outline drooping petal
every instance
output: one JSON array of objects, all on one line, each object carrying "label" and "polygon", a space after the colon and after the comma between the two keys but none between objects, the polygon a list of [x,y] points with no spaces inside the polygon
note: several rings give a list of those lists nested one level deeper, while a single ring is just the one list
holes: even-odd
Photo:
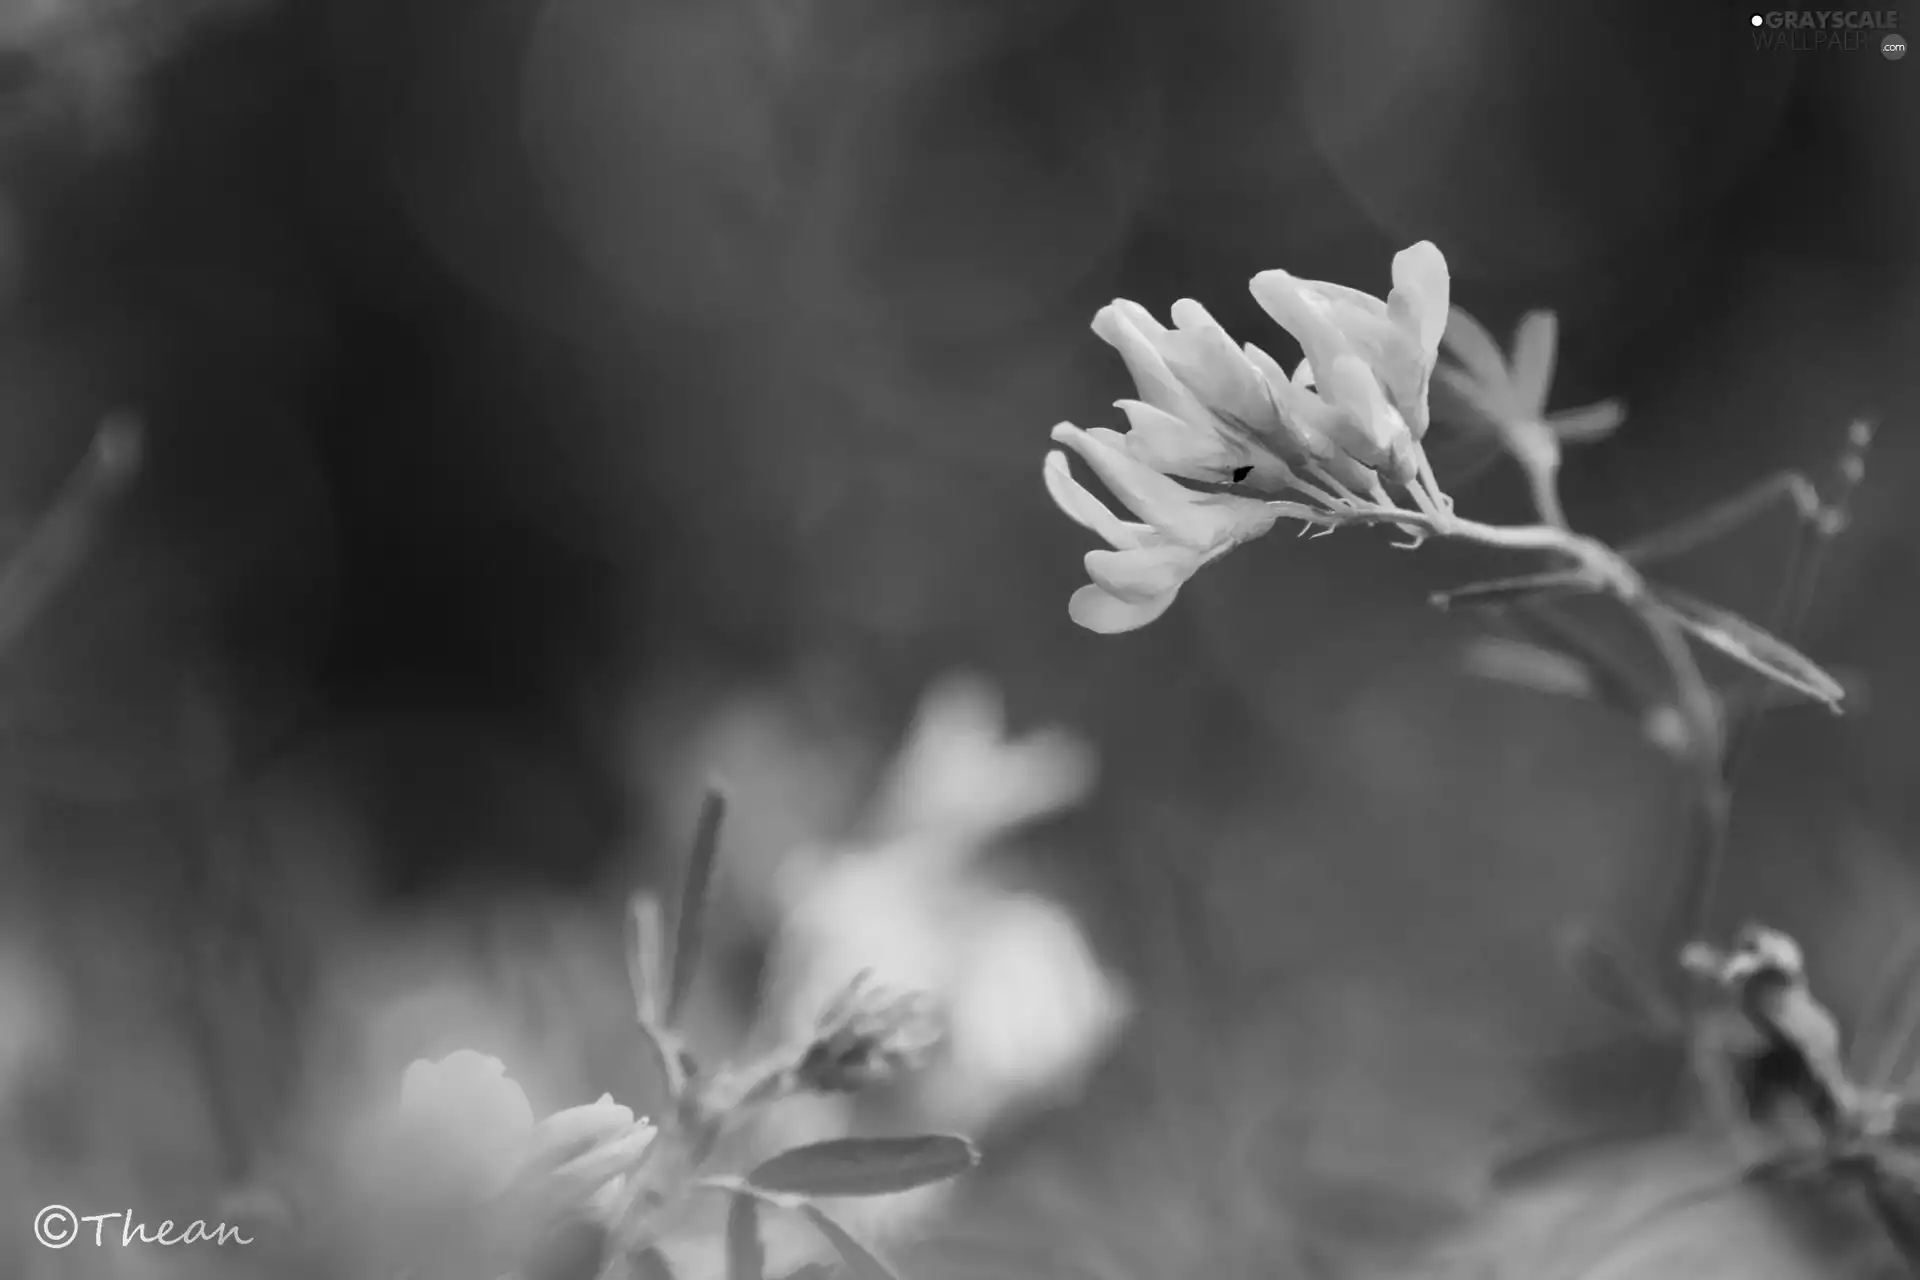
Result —
[{"label": "drooping petal", "polygon": [[1087,553],[1084,562],[1090,578],[1110,594],[1129,602],[1146,603],[1172,593],[1201,565],[1201,554],[1190,548],[1170,544],[1127,551],[1092,551]]},{"label": "drooping petal", "polygon": [[1509,381],[1509,372],[1505,358],[1492,334],[1465,310],[1454,306],[1450,312],[1442,338],[1443,345],[1489,393],[1504,392]]},{"label": "drooping petal", "polygon": [[1549,415],[1545,420],[1547,427],[1562,441],[1568,443],[1586,443],[1605,438],[1624,422],[1626,411],[1624,403],[1616,399],[1601,402]]},{"label": "drooping petal", "polygon": [[1052,439],[1078,452],[1129,509],[1165,537],[1200,549],[1214,545],[1223,533],[1220,518],[1196,501],[1201,496],[1125,452],[1124,437],[1107,429],[1083,431],[1066,423],[1055,427]]},{"label": "drooping petal", "polygon": [[1129,602],[1114,596],[1097,586],[1089,584],[1076,591],[1069,601],[1069,617],[1085,629],[1102,634],[1117,634],[1137,629],[1151,623],[1167,611],[1178,593],[1171,593],[1149,602]]},{"label": "drooping petal", "polygon": [[1553,311],[1537,310],[1526,314],[1517,326],[1512,357],[1512,385],[1516,411],[1526,419],[1538,419],[1544,412],[1550,390],[1556,359],[1557,337],[1557,319]]},{"label": "drooping petal", "polygon": [[1047,456],[1043,469],[1044,480],[1050,495],[1061,510],[1077,523],[1100,536],[1115,548],[1124,549],[1144,545],[1155,536],[1151,526],[1121,520],[1099,499],[1072,477],[1066,454],[1052,450]]}]

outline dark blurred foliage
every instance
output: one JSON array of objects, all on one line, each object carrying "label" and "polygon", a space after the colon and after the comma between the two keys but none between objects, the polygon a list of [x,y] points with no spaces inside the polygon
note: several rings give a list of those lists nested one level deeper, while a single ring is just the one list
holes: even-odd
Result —
[{"label": "dark blurred foliage", "polygon": [[[1568,466],[1573,520],[1608,537],[1648,528],[1782,466],[1823,467],[1857,413],[1882,424],[1858,522],[1830,562],[1806,646],[1868,679],[1867,709],[1842,721],[1794,710],[1772,722],[1743,782],[1728,912],[1763,911],[1820,950],[1848,919],[1842,849],[1904,850],[1920,833],[1910,769],[1920,711],[1920,525],[1901,495],[1918,472],[1920,67],[1861,53],[1756,52],[1742,11],[1717,3],[1032,0],[334,0],[227,12],[122,59],[109,129],[47,37],[6,57],[0,172],[5,508],[21,524],[45,503],[102,411],[129,405],[150,425],[149,466],[97,554],[13,658],[2,729],[19,902],[51,902],[57,941],[108,1020],[152,1007],[165,964],[106,964],[78,920],[153,956],[205,925],[268,970],[253,998],[297,1012],[305,925],[336,875],[433,902],[485,882],[583,888],[606,879],[646,825],[632,711],[660,694],[832,673],[867,734],[893,735],[926,680],[962,664],[1000,681],[1018,718],[1079,726],[1106,759],[1101,800],[1059,833],[1099,936],[1148,993],[1142,1043],[1089,1111],[1040,1135],[1093,1153],[1114,1117],[1139,1115],[1150,1164],[1169,1108],[1314,1101],[1314,1133],[1289,1139],[1338,1177],[1434,1182],[1516,1122],[1512,1062],[1595,1034],[1545,958],[1556,925],[1595,912],[1632,938],[1651,924],[1682,843],[1679,796],[1656,756],[1602,712],[1470,681],[1454,657],[1471,624],[1425,610],[1427,591],[1509,565],[1443,546],[1407,556],[1367,534],[1256,544],[1200,576],[1160,624],[1118,639],[1080,633],[1065,617],[1085,539],[1048,504],[1038,474],[1051,422],[1111,423],[1124,372],[1086,325],[1105,300],[1199,298],[1243,341],[1276,342],[1244,283],[1268,266],[1384,292],[1391,252],[1429,237],[1449,256],[1456,300],[1500,332],[1532,306],[1562,315],[1558,404],[1624,395],[1628,425]],[[1723,603],[1764,613],[1790,533],[1784,517],[1694,559],[1683,577]],[[1458,499],[1483,518],[1523,519],[1522,488],[1499,469]],[[209,1029],[202,1055],[238,1093],[252,1059]],[[144,10],[100,8],[101,33]],[[1241,1085],[1195,1083],[1229,1063]]]}]

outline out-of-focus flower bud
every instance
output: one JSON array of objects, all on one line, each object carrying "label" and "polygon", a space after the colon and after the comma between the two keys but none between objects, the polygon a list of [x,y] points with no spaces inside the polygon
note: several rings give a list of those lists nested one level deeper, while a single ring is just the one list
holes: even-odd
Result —
[{"label": "out-of-focus flower bud", "polygon": [[932,999],[921,993],[894,991],[878,986],[864,973],[856,978],[821,1015],[813,1040],[808,1044],[794,1070],[797,1084],[816,1093],[852,1093],[886,1084],[903,1074],[925,1066],[947,1036]]}]

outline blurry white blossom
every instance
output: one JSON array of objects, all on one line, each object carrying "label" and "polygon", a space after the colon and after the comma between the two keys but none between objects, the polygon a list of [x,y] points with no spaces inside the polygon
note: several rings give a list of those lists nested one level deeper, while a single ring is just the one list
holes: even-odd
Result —
[{"label": "blurry white blossom", "polygon": [[1436,376],[1463,401],[1468,413],[1461,415],[1479,420],[1460,424],[1493,429],[1516,452],[1525,451],[1524,438],[1543,430],[1562,443],[1583,443],[1606,438],[1625,418],[1624,404],[1615,399],[1549,413],[1546,409],[1557,359],[1557,319],[1553,311],[1532,311],[1523,317],[1516,330],[1511,358],[1504,354],[1491,334],[1467,312],[1454,307],[1443,334],[1446,350],[1459,364],[1439,366]]},{"label": "blurry white blossom", "polygon": [[[1131,630],[1156,619],[1197,569],[1286,519],[1330,527],[1353,518],[1376,520],[1394,508],[1386,485],[1399,486],[1420,511],[1436,518],[1451,510],[1420,445],[1429,421],[1428,393],[1448,315],[1450,281],[1445,261],[1436,246],[1424,241],[1395,255],[1392,290],[1386,301],[1344,286],[1299,279],[1278,269],[1257,275],[1250,286],[1257,301],[1300,345],[1305,356],[1292,375],[1256,345],[1238,346],[1198,302],[1174,303],[1169,329],[1138,304],[1119,299],[1096,314],[1094,332],[1120,351],[1141,398],[1116,402],[1130,420],[1127,433],[1058,424],[1052,438],[1081,455],[1136,518],[1123,520],[1072,478],[1065,453],[1050,452],[1043,472],[1050,494],[1066,514],[1107,541],[1110,549],[1088,553],[1086,564],[1094,584],[1075,593],[1069,612],[1079,624],[1103,633]],[[1227,484],[1252,493],[1218,493]]]},{"label": "blurry white blossom", "polygon": [[534,1113],[523,1089],[507,1075],[500,1059],[462,1049],[437,1061],[415,1060],[402,1078],[399,1121],[417,1158],[433,1166],[427,1173],[435,1185],[470,1191],[472,1199],[484,1200],[505,1190],[534,1128]]},{"label": "blurry white blossom", "polygon": [[530,1180],[552,1179],[568,1183],[575,1199],[591,1208],[608,1208],[619,1193],[621,1176],[651,1140],[654,1128],[608,1095],[536,1121],[526,1094],[499,1059],[465,1048],[438,1060],[415,1060],[403,1075],[397,1109],[388,1132],[389,1154],[399,1164],[388,1169],[430,1199],[473,1205],[490,1203]]},{"label": "blurry white blossom", "polygon": [[1529,478],[1544,518],[1563,524],[1555,481],[1564,445],[1603,440],[1625,420],[1625,406],[1616,399],[1549,413],[1546,408],[1555,367],[1558,323],[1553,311],[1532,311],[1523,317],[1516,330],[1511,358],[1504,354],[1491,334],[1467,312],[1454,307],[1445,327],[1444,346],[1456,363],[1440,365],[1434,374],[1447,394],[1442,401],[1444,419],[1462,441],[1493,446],[1486,456],[1510,455]]},{"label": "blurry white blossom", "polygon": [[771,957],[762,1015],[785,1043],[806,1042],[831,1002],[863,973],[888,990],[925,993],[945,1023],[946,1049],[930,1067],[908,1083],[917,1124],[977,1133],[1039,1106],[1070,1097],[1113,1042],[1129,1013],[1129,996],[1098,960],[1074,917],[1058,904],[1002,885],[978,864],[981,856],[1015,829],[1082,801],[1093,783],[1093,760],[1088,747],[1058,730],[1008,739],[993,692],[972,681],[951,681],[934,689],[879,796],[869,844],[797,857],[783,878],[786,914]]}]

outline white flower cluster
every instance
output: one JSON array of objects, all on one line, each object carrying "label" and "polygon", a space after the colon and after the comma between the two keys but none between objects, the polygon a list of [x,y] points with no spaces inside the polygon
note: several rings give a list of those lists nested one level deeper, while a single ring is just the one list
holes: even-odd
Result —
[{"label": "white flower cluster", "polygon": [[1110,544],[1085,558],[1092,584],[1075,593],[1069,609],[1076,622],[1098,632],[1121,632],[1142,626],[1164,613],[1179,589],[1199,568],[1286,518],[1324,526],[1394,511],[1387,487],[1402,489],[1419,511],[1441,518],[1452,506],[1437,485],[1421,444],[1429,423],[1428,392],[1449,314],[1449,274],[1436,246],[1424,241],[1396,254],[1387,300],[1332,283],[1302,280],[1280,270],[1264,271],[1250,282],[1254,298],[1300,345],[1305,357],[1291,374],[1258,346],[1237,344],[1197,301],[1176,301],[1168,329],[1135,302],[1117,301],[1097,313],[1093,331],[1119,351],[1137,386],[1139,398],[1117,402],[1129,420],[1128,432],[1057,425],[1052,439],[1081,455],[1136,518],[1122,519],[1072,477],[1064,452],[1049,453],[1044,472],[1049,491],[1062,510]]}]

